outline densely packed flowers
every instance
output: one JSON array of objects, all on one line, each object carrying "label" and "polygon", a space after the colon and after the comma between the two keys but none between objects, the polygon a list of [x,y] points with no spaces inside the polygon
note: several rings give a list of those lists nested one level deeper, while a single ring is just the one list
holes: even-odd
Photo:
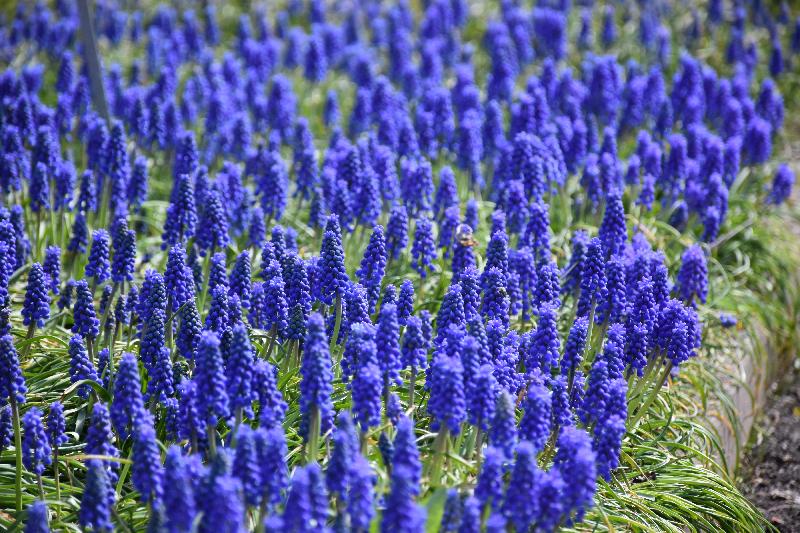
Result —
[{"label": "densely packed flowers", "polygon": [[[231,18],[231,7],[177,10],[160,4],[129,12],[112,0],[98,1],[91,19],[103,50],[100,73],[88,62],[77,9],[70,2],[24,4],[0,28],[0,55],[13,64],[0,75],[0,185],[4,202],[0,212],[0,446],[16,452],[16,508],[28,531],[49,531],[49,521],[66,517],[88,530],[108,531],[125,522],[155,531],[372,531],[423,531],[427,495],[448,487],[441,531],[550,531],[580,522],[592,507],[597,482],[613,478],[627,433],[645,416],[666,382],[700,349],[704,330],[697,311],[709,298],[709,250],[724,233],[729,200],[745,166],[753,173],[770,160],[786,112],[777,81],[800,50],[800,22],[792,29],[760,2],[710,2],[706,14],[696,14],[690,40],[728,24],[724,69],[717,70],[685,51],[672,50],[669,2],[601,4],[548,1],[531,8],[509,0],[497,12],[460,0],[432,0],[417,14],[407,3],[295,1]],[[61,401],[29,406],[26,372],[43,360],[63,356],[69,362],[47,387]],[[631,15],[638,17],[643,60],[622,62],[612,51]],[[654,248],[647,222],[658,219],[683,235],[679,262]],[[763,194],[764,204],[779,205],[790,196],[795,175],[781,164]],[[746,22],[768,29],[771,38],[768,62],[746,35]],[[43,478],[51,481],[80,504],[44,501]],[[137,519],[114,510],[121,498],[139,501]]]}]

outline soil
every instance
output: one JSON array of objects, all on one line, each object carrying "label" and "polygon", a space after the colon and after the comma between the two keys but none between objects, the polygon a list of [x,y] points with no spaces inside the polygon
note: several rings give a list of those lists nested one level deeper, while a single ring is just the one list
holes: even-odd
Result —
[{"label": "soil", "polygon": [[800,372],[796,371],[780,386],[771,391],[772,400],[764,415],[761,425],[766,428],[759,441],[745,458],[743,467],[744,477],[741,487],[744,494],[762,511],[769,522],[782,532],[800,532]]}]

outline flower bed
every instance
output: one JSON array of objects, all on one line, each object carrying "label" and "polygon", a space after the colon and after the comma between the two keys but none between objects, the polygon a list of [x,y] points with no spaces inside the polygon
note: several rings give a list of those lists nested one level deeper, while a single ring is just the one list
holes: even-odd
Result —
[{"label": "flower bed", "polygon": [[[234,6],[181,11],[148,3],[137,12],[103,1],[83,20],[69,3],[18,10],[1,26],[0,53],[12,65],[0,78],[0,185],[5,203],[0,212],[0,449],[0,525],[41,532],[52,529],[206,531],[448,531],[659,530],[756,531],[767,524],[731,481],[743,432],[733,382],[755,372],[768,383],[772,365],[796,346],[796,276],[800,254],[785,220],[798,220],[786,207],[795,176],[780,160],[798,128],[782,95],[797,92],[790,54],[800,50],[800,24],[758,2],[733,9],[716,0],[687,14],[669,3],[618,3],[587,8],[551,1],[533,8],[437,0],[422,9],[365,2],[344,10],[316,1],[249,13]],[[772,358],[762,355],[758,332],[769,326]],[[102,69],[95,68],[91,33],[97,33]]]}]

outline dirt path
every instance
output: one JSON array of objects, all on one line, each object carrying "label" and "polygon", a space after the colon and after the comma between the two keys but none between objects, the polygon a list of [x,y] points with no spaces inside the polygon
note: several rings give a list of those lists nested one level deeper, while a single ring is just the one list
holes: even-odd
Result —
[{"label": "dirt path", "polygon": [[800,372],[795,372],[791,379],[771,391],[772,401],[765,413],[761,424],[767,428],[761,435],[760,440],[745,459],[743,480],[741,486],[743,493],[765,514],[766,518],[782,532],[800,532]]}]

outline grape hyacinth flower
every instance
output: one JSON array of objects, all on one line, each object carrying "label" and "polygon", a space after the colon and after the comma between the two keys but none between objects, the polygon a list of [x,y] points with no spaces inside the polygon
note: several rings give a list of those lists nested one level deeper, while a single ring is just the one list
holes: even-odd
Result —
[{"label": "grape hyacinth flower", "polygon": [[[70,376],[72,384],[82,381],[88,381],[99,382],[96,370],[87,353],[83,338],[79,335],[75,335],[70,339],[68,351],[70,356]],[[92,388],[90,384],[83,384],[78,389],[78,396],[84,399],[88,398]]]},{"label": "grape hyacinth flower", "polygon": [[137,424],[134,434],[134,441],[132,455],[133,466],[132,471],[132,481],[144,502],[152,503],[160,501],[163,495],[163,469],[161,462],[160,449],[156,440],[156,435],[150,415],[145,415]]},{"label": "grape hyacinth flower", "polygon": [[676,289],[681,298],[689,304],[693,304],[696,297],[700,302],[705,303],[708,293],[708,272],[705,255],[701,247],[695,244],[687,249],[683,254],[681,267],[677,275]]},{"label": "grape hyacinth flower", "polygon": [[781,164],[778,168],[773,179],[771,189],[768,195],[768,202],[775,205],[778,205],[786,201],[791,195],[795,179],[794,172],[785,164]]},{"label": "grape hyacinth flower", "polygon": [[388,257],[387,253],[383,227],[378,225],[373,228],[373,232],[371,236],[363,257],[360,268],[356,273],[360,283],[367,289],[367,294],[369,310],[370,314],[374,313],[375,309],[380,293],[381,283],[383,278]]},{"label": "grape hyacinth flower", "polygon": [[111,405],[111,416],[114,426],[121,438],[127,438],[144,412],[144,402],[142,397],[137,358],[131,353],[123,353],[114,381],[114,390],[113,401]]},{"label": "grape hyacinth flower", "polygon": [[433,267],[433,263],[436,259],[436,248],[433,233],[433,227],[430,220],[424,217],[419,217],[415,222],[414,240],[412,246],[411,252],[412,260],[411,265],[419,274],[423,278],[427,277],[428,273]]},{"label": "grape hyacinth flower", "polygon": [[330,429],[333,421],[333,406],[331,400],[332,387],[331,360],[325,332],[324,320],[318,313],[314,313],[309,316],[301,366],[301,373],[302,377],[300,385],[301,397],[301,412],[303,416],[301,426],[301,432],[308,444],[309,455],[312,460],[316,453],[314,448],[320,435]]},{"label": "grape hyacinth flower", "polygon": [[52,460],[51,455],[51,449],[42,420],[42,413],[38,408],[34,407],[26,412],[22,420],[23,431],[22,450],[21,452],[24,466],[27,470],[39,476],[43,473],[45,467],[51,464]]},{"label": "grape hyacinth flower", "polygon": [[40,263],[34,263],[29,270],[28,281],[22,312],[23,320],[23,324],[29,327],[29,338],[36,327],[44,327],[45,322],[50,316],[50,301],[48,293],[46,276]]},{"label": "grape hyacinth flower", "polygon": [[24,404],[26,400],[27,389],[24,376],[19,362],[19,358],[11,336],[7,334],[0,338],[0,401],[8,401],[14,404]]},{"label": "grape hyacinth flower", "polygon": [[87,461],[87,474],[78,517],[79,524],[85,528],[91,528],[96,531],[112,531],[111,512],[112,503],[109,499],[109,494],[112,489],[105,469],[101,460],[91,459]]},{"label": "grape hyacinth flower", "polygon": [[94,286],[98,285],[111,278],[111,267],[109,257],[110,252],[109,237],[108,233],[105,229],[94,230],[92,237],[92,242],[87,263],[85,269],[85,276],[92,279]]},{"label": "grape hyacinth flower", "polygon": [[48,518],[49,514],[47,506],[45,502],[41,500],[36,500],[27,508],[27,521],[25,526],[24,533],[50,533],[50,528],[48,522]]}]

